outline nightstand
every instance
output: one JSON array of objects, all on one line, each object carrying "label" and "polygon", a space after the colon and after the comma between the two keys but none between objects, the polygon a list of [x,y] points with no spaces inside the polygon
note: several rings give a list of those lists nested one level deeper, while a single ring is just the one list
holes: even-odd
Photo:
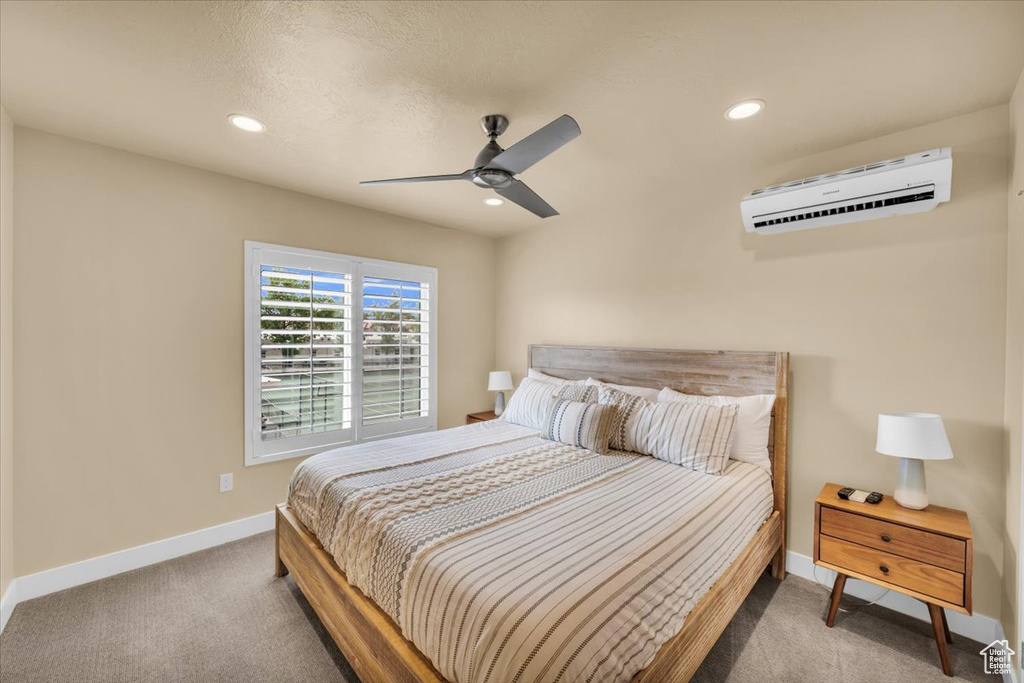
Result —
[{"label": "nightstand", "polygon": [[492,411],[488,411],[470,414],[467,414],[466,419],[466,425],[493,420],[499,417]]},{"label": "nightstand", "polygon": [[972,582],[973,543],[968,515],[962,511],[931,505],[923,510],[913,510],[899,506],[888,494],[876,505],[841,500],[838,496],[839,485],[830,483],[824,486],[815,503],[814,562],[818,565],[837,572],[826,622],[832,628],[847,577],[854,577],[916,598],[927,603],[943,671],[948,677],[953,675],[946,644],[951,641],[944,609],[948,608],[968,614],[972,612],[971,586]]}]

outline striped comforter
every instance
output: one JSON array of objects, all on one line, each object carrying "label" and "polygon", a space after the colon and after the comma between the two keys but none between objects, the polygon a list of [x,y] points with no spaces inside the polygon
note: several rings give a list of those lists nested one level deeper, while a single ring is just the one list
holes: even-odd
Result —
[{"label": "striped comforter", "polygon": [[296,515],[318,538],[351,582],[374,600],[448,680],[463,683],[494,683],[518,681],[627,681],[650,662],[661,645],[680,630],[687,614],[743,549],[772,511],[772,488],[767,472],[751,464],[731,462],[723,476],[702,474],[649,457],[619,452],[604,455],[540,439],[535,431],[506,422],[492,421],[453,429],[349,447],[309,458],[295,470],[287,498]]}]

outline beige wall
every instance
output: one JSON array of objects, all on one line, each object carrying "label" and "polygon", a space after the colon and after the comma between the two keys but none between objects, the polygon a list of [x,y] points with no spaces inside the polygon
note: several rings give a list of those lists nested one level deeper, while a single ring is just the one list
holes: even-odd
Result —
[{"label": "beige wall", "polygon": [[[523,374],[528,343],[580,343],[678,348],[785,350],[792,352],[789,548],[806,556],[812,553],[812,502],[824,482],[831,481],[891,493],[896,478],[897,460],[873,452],[877,413],[887,411],[934,411],[943,415],[957,459],[927,464],[932,502],[968,510],[976,537],[974,605],[981,614],[999,615],[1004,525],[1003,376],[1006,313],[1007,109],[1005,105],[771,167],[707,168],[700,182],[637,200],[618,212],[580,217],[565,216],[528,233],[501,240],[498,251],[497,365]],[[954,149],[953,201],[923,214],[774,236],[745,235],[740,220],[738,200],[753,188],[944,145]]]},{"label": "beige wall", "polygon": [[1006,375],[1004,415],[1006,430],[1006,532],[1004,538],[1004,597],[1002,611],[1003,630],[1011,643],[1018,643],[1021,636],[1019,631],[1020,611],[1020,568],[1019,564],[1021,523],[1022,429],[1024,395],[1024,193],[1024,171],[1024,71],[1022,71],[1009,107],[1010,150],[1010,173],[1008,197],[1006,343]]},{"label": "beige wall", "polygon": [[5,109],[0,105],[0,597],[4,594],[14,574],[13,479],[13,360],[12,355],[13,279],[13,124]]},{"label": "beige wall", "polygon": [[[928,410],[943,413],[957,459],[928,464],[932,501],[969,510],[976,535],[976,610],[1012,621],[1016,584],[1002,574],[1016,567],[1016,536],[1008,542],[1015,492],[1005,491],[1004,425],[1015,428],[1004,390],[1004,364],[1012,363],[1014,260],[1006,258],[1008,107],[1002,106],[775,166],[709,170],[701,184],[601,216],[564,217],[498,242],[365,210],[19,127],[15,129],[16,171],[14,344],[18,346],[15,453],[18,474],[16,576],[265,511],[281,498],[294,461],[242,468],[242,240],[250,239],[437,266],[440,272],[440,426],[461,424],[464,413],[489,405],[481,377],[495,366],[523,372],[529,342],[784,350],[793,352],[789,546],[804,555],[811,552],[811,501],[826,480],[891,492],[897,462],[872,452],[876,413],[891,410]],[[926,214],[768,237],[745,235],[739,222],[738,199],[751,188],[940,145],[954,146],[954,201]],[[217,474],[235,472],[235,492],[217,494]]]},{"label": "beige wall", "polygon": [[[295,460],[243,468],[243,240],[255,240],[433,266],[439,270],[439,425],[447,428],[464,422],[465,413],[487,408],[486,373],[493,368],[495,241],[16,126],[15,248],[18,254],[14,304],[16,360],[15,448],[17,477],[15,571],[22,575],[270,510],[282,500]],[[218,494],[218,474],[234,471],[234,492]]]}]

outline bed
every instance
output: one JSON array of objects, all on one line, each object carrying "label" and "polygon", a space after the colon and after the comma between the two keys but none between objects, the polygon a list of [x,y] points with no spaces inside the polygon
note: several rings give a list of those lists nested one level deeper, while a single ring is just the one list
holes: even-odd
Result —
[{"label": "bed", "polygon": [[788,354],[542,346],[531,346],[530,367],[567,380],[594,377],[609,382],[658,388],[665,386],[690,394],[739,396],[768,393],[776,394],[769,440],[771,474],[753,465],[733,461],[721,476],[705,475],[648,457],[616,451],[604,455],[540,439],[535,431],[500,420],[354,447],[308,459],[295,471],[287,503],[277,509],[277,574],[290,573],[363,681],[682,681],[690,678],[767,565],[778,579],[784,576]]}]

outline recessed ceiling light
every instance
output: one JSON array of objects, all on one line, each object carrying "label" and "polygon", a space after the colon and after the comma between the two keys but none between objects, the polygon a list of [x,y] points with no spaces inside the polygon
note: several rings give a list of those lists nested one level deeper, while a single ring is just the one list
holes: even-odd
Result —
[{"label": "recessed ceiling light", "polygon": [[502,199],[494,197],[490,198],[484,199],[484,203],[490,206],[501,206],[504,202]]},{"label": "recessed ceiling light", "polygon": [[732,120],[738,120],[747,118],[753,116],[761,111],[765,108],[766,104],[763,100],[747,100],[738,103],[729,108],[725,114],[726,118]]},{"label": "recessed ceiling light", "polygon": [[244,131],[256,133],[264,131],[266,127],[263,123],[249,116],[238,114],[231,114],[228,118],[231,123],[236,127]]}]

